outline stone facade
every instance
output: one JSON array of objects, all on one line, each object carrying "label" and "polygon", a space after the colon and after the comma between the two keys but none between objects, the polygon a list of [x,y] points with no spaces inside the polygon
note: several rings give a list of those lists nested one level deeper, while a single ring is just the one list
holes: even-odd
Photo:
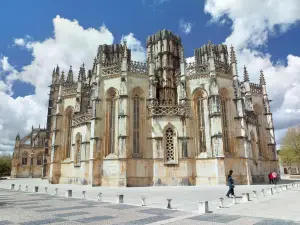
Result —
[{"label": "stone facade", "polygon": [[46,136],[46,129],[36,128],[32,128],[31,133],[21,139],[17,134],[15,147],[12,160],[12,165],[11,178],[39,178],[46,177],[48,174],[50,164],[49,163],[50,158],[48,153],[47,153],[45,148]]},{"label": "stone facade", "polygon": [[237,71],[237,63],[233,46],[229,56],[227,46],[209,43],[195,50],[195,63],[186,63],[181,39],[170,31],[162,30],[147,38],[147,63],[131,61],[131,53],[126,44],[100,45],[91,70],[86,71],[84,65],[80,69],[77,81],[73,81],[73,72],[71,67],[65,80],[65,74],[58,67],[54,69],[50,93],[47,129],[47,139],[51,153],[49,179],[51,183],[70,183],[109,186],[195,185],[208,184],[226,184],[226,173],[231,169],[234,171],[234,178],[237,184],[251,184],[267,180],[268,173],[278,168],[278,163],[275,145],[274,128],[263,73],[259,84],[251,84],[245,67],[243,82],[239,81]]}]

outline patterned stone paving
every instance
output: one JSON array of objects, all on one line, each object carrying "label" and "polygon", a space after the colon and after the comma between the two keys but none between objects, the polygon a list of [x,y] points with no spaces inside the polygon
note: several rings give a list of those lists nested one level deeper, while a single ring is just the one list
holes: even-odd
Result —
[{"label": "patterned stone paving", "polygon": [[33,225],[54,224],[59,225],[96,224],[119,224],[126,225],[155,224],[176,224],[180,225],[185,224],[217,225],[219,224],[242,225],[289,225],[300,224],[296,222],[284,220],[232,215],[213,213],[200,215],[195,213],[164,209],[143,207],[124,204],[116,204],[105,202],[101,202],[71,198],[67,198],[50,195],[7,190],[8,189],[0,189],[0,225]]}]

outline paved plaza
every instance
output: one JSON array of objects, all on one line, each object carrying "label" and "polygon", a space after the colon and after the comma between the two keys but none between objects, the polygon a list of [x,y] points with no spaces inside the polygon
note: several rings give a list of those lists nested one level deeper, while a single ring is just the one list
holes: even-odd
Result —
[{"label": "paved plaza", "polygon": [[[228,189],[222,186],[206,187],[176,187],[122,188],[116,189],[96,187],[87,187],[72,185],[48,185],[46,180],[34,179],[18,179],[10,180],[0,181],[0,225],[20,224],[24,225],[37,224],[128,224],[201,224],[216,224],[263,225],[300,224],[300,204],[298,200],[300,197],[300,188],[294,188],[267,196],[255,198],[253,194],[250,195],[251,202],[243,203],[241,198],[237,198],[237,204],[233,205],[232,199],[225,199],[223,208],[216,207],[220,204],[218,197],[224,196],[224,192]],[[274,186],[268,185],[252,186],[237,186],[237,196],[241,196],[241,193],[253,190],[261,191],[261,187],[269,188]],[[206,214],[200,214],[197,210],[197,203],[204,200],[209,201],[209,208],[210,212]],[[124,194],[124,204],[116,204],[116,193]],[[65,191],[69,188],[73,190],[73,197],[69,198],[65,197]],[[168,197],[172,197],[172,209],[166,209]],[[141,195],[146,196],[146,206],[141,206]],[[102,201],[97,201],[97,193],[101,190],[103,196]],[[83,188],[87,192],[86,199],[81,199]],[[33,188],[38,185],[39,187],[39,193],[33,193]],[[11,182],[15,184],[15,190],[9,190]],[[58,190],[58,195],[54,195],[56,187]],[[28,191],[23,190],[28,186]],[[47,195],[44,187],[47,187]],[[190,205],[185,208],[185,204]],[[21,190],[18,189],[21,184]],[[194,204],[190,203],[191,199]]]}]

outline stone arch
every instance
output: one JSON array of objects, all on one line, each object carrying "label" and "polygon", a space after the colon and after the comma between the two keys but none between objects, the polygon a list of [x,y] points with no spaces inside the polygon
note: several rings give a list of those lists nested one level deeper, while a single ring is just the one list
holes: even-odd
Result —
[{"label": "stone arch", "polygon": [[196,139],[195,137],[197,148],[197,152],[199,153],[208,151],[207,150],[207,145],[206,140],[208,124],[206,121],[208,117],[208,104],[207,93],[204,89],[198,88],[193,91],[192,99],[192,106],[194,114],[194,118],[196,122],[195,127],[196,125],[196,135],[195,133]]},{"label": "stone arch", "polygon": [[21,164],[23,165],[27,165],[28,161],[28,153],[27,152],[23,152],[21,156],[22,157],[22,161]]},{"label": "stone arch", "polygon": [[71,158],[70,157],[71,153],[72,139],[72,121],[74,113],[74,108],[71,106],[69,106],[65,109],[64,114],[63,122],[64,132],[64,144],[63,159]]},{"label": "stone arch", "polygon": [[229,131],[230,127],[228,117],[229,114],[230,116],[229,105],[229,100],[230,100],[229,96],[229,92],[226,88],[222,88],[219,90],[220,100],[220,109],[222,121],[222,125],[223,143],[223,149],[224,153],[228,153],[230,152],[230,148]]},{"label": "stone arch", "polygon": [[130,91],[130,97],[129,102],[130,100],[129,118],[131,118],[130,125],[130,135],[131,139],[130,144],[132,147],[132,156],[135,157],[139,157],[142,155],[143,149],[144,132],[145,126],[145,113],[146,107],[144,99],[144,91],[138,86],[137,86]]},{"label": "stone arch", "polygon": [[82,137],[81,133],[78,132],[75,137],[75,143],[74,158],[74,165],[80,165],[81,159],[81,149]]},{"label": "stone arch", "polygon": [[163,130],[163,136],[164,142],[163,140],[164,145],[164,149],[165,149],[164,153],[165,163],[168,164],[177,164],[178,162],[178,155],[177,136],[177,132],[175,127],[170,123],[168,123]]},{"label": "stone arch", "polygon": [[118,93],[116,89],[111,87],[106,92],[105,97],[106,95],[105,110],[105,147],[106,145],[105,151],[105,155],[114,154],[115,152],[116,145],[117,139],[116,131],[117,125],[117,105]]}]

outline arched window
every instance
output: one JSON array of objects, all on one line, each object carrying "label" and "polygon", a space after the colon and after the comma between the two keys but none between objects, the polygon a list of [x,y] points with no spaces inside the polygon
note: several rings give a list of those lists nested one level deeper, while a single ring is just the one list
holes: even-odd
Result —
[{"label": "arched window", "polygon": [[76,143],[75,147],[74,160],[74,165],[76,165],[80,164],[81,158],[81,148],[82,136],[78,133],[76,136]]},{"label": "arched window", "polygon": [[22,165],[27,165],[28,154],[25,152],[23,152],[22,155]]},{"label": "arched window", "polygon": [[258,148],[258,152],[259,156],[262,156],[262,151],[263,153],[262,149],[261,136],[261,124],[260,117],[261,111],[258,105],[254,105],[255,119],[256,125],[255,123],[256,127],[257,141]]},{"label": "arched window", "polygon": [[252,157],[255,162],[257,158],[256,151],[256,142],[255,137],[253,132],[251,130],[250,134],[251,142],[252,156]]},{"label": "arched window", "polygon": [[107,126],[107,130],[108,136],[107,134],[108,140],[107,138],[108,148],[108,154],[113,153],[114,153],[115,145],[115,126],[116,120],[115,122],[116,114],[116,94],[115,90],[111,89],[108,91],[107,100],[106,110]]},{"label": "arched window", "polygon": [[204,116],[206,105],[205,107],[206,101],[206,100],[202,91],[200,91],[195,95],[194,102],[194,103],[196,107],[196,114],[195,112],[197,123],[197,127],[199,138],[199,148],[200,152],[206,152],[206,144],[205,125],[205,116]]},{"label": "arched window", "polygon": [[43,157],[42,154],[39,154],[37,157],[37,165],[42,165],[42,161]]},{"label": "arched window", "polygon": [[221,89],[220,94],[221,115],[222,117],[222,124],[223,142],[223,148],[224,152],[229,152],[229,138],[228,131],[229,133],[228,118],[228,114],[227,116],[228,110],[227,106],[228,102],[228,91],[225,89]]},{"label": "arched window", "polygon": [[133,99],[133,153],[139,153],[140,145],[139,147],[140,137],[140,97],[138,94],[134,94]]},{"label": "arched window", "polygon": [[65,114],[65,135],[66,139],[65,152],[65,157],[63,158],[70,158],[71,152],[71,148],[72,126],[73,110],[69,108],[67,108]]},{"label": "arched window", "polygon": [[166,129],[165,134],[165,141],[166,157],[166,161],[169,162],[174,162],[175,160],[175,153],[174,138],[174,134],[175,134],[173,129],[169,127],[169,128]]}]

